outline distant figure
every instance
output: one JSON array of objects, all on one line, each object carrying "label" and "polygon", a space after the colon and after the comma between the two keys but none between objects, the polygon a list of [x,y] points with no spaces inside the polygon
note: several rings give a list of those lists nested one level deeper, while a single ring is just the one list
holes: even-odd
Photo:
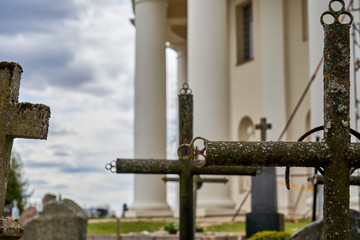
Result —
[{"label": "distant figure", "polygon": [[123,209],[122,216],[120,217],[124,218],[125,216],[125,212],[129,210],[126,203],[124,204],[123,205]]},{"label": "distant figure", "polygon": [[14,200],[13,203],[14,205],[12,209],[12,218],[15,219],[19,219],[20,216],[18,207],[17,206],[17,200]]}]

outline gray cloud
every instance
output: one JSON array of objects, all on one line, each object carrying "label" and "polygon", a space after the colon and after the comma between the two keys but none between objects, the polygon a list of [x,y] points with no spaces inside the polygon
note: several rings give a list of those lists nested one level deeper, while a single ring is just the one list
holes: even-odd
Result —
[{"label": "gray cloud", "polygon": [[53,28],[65,19],[76,18],[78,10],[73,0],[50,1],[46,0],[28,0],[24,1],[20,0],[2,0],[0,3],[0,32],[8,34],[16,34],[30,32],[43,32]]}]

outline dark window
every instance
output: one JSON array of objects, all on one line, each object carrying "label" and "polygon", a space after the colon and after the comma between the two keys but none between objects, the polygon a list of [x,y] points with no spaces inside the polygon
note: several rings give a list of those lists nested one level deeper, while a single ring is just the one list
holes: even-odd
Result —
[{"label": "dark window", "polygon": [[237,63],[239,64],[249,60],[253,59],[253,33],[252,10],[252,6],[251,2],[245,5],[240,5],[236,7],[236,14],[237,48]]}]

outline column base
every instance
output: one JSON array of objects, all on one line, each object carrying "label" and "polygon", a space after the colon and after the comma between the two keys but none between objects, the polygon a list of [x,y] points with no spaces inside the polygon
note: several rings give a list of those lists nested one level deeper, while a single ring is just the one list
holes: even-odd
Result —
[{"label": "column base", "polygon": [[156,209],[148,209],[142,210],[144,209],[141,209],[137,210],[130,210],[126,212],[125,213],[125,217],[128,218],[145,218],[164,217],[173,217],[173,213],[171,210],[167,209],[160,209],[162,210]]},{"label": "column base", "polygon": [[280,214],[276,212],[252,212],[247,214],[246,215],[246,237],[248,238],[252,236],[254,234],[258,232],[268,230],[279,231],[283,231],[284,229],[284,218],[283,214]]},{"label": "column base", "polygon": [[20,239],[23,235],[24,233],[24,229],[22,225],[17,221],[12,219],[4,218],[0,218],[0,240],[16,240]]},{"label": "column base", "polygon": [[234,215],[234,214],[236,210],[233,208],[222,208],[218,207],[212,208],[201,208],[201,207],[197,209],[196,216],[198,217],[202,217],[219,216],[230,216]]}]

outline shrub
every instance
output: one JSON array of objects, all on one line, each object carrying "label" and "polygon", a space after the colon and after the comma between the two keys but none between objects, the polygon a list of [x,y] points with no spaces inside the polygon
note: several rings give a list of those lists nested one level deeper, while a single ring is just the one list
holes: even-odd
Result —
[{"label": "shrub", "polygon": [[176,233],[179,229],[179,224],[175,222],[170,222],[172,223],[169,223],[164,226],[164,230],[170,233]]},{"label": "shrub", "polygon": [[269,231],[261,231],[263,232],[259,232],[253,235],[252,237],[248,238],[248,240],[285,240],[291,236],[291,234],[287,232]]}]

